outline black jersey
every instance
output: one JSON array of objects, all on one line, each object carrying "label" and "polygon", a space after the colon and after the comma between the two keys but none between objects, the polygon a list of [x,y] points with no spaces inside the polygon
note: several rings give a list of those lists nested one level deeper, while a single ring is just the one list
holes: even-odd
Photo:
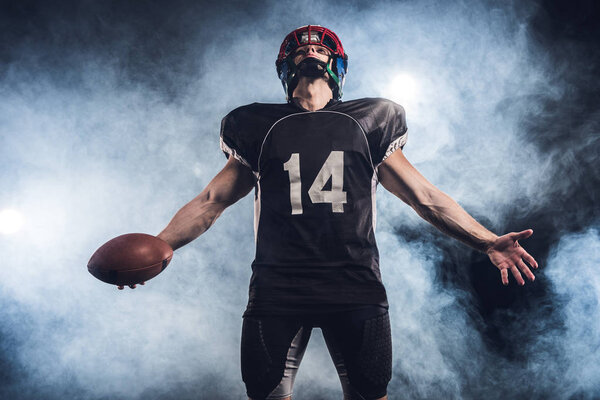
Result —
[{"label": "black jersey", "polygon": [[391,153],[405,144],[407,131],[403,107],[385,99],[361,99],[347,102],[331,101],[324,109],[314,112],[306,111],[294,102],[286,104],[251,104],[235,109],[223,119],[221,131],[221,147],[227,156],[232,156],[251,169],[256,177],[255,202],[255,229],[256,253],[250,285],[248,306],[245,315],[260,314],[301,313],[311,310],[329,311],[369,304],[376,304],[387,307],[387,300],[379,269],[379,257],[374,234],[376,218],[375,193],[377,182],[377,168]]}]

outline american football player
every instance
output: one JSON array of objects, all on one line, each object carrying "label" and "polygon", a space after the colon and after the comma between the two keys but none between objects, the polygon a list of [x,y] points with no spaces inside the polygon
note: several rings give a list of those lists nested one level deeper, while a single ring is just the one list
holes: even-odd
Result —
[{"label": "american football player", "polygon": [[254,189],[256,255],[253,261],[248,303],[244,316],[241,345],[242,376],[250,399],[291,399],[294,380],[313,327],[321,328],[340,379],[345,399],[387,399],[387,387],[392,375],[392,348],[387,295],[381,279],[375,235],[376,213],[375,193],[379,183],[411,207],[423,218],[445,233],[488,255],[506,286],[510,272],[519,285],[524,285],[523,275],[533,282],[537,262],[518,243],[531,235],[531,230],[497,236],[478,223],[453,200],[425,179],[404,156],[402,149],[408,139],[404,108],[388,100],[377,98],[340,101],[348,68],[348,57],[337,35],[327,28],[309,24],[293,31],[283,41],[276,62],[276,68],[287,98],[284,104],[249,104],[231,111],[222,121],[220,145],[228,159],[224,167],[198,196],[178,211],[169,224],[158,236],[176,249],[192,241],[209,228],[224,210]]}]

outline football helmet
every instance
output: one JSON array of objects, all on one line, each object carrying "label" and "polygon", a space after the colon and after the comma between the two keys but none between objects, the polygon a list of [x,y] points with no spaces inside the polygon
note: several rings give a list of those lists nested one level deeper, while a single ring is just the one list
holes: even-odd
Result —
[{"label": "football helmet", "polygon": [[332,89],[334,99],[339,100],[342,96],[342,91],[348,68],[348,57],[344,50],[341,42],[334,32],[318,25],[306,25],[291,32],[286,36],[281,46],[276,62],[277,73],[282,83],[288,101],[291,100],[293,91],[298,83],[299,76],[298,66],[294,63],[293,59],[295,51],[298,47],[311,44],[323,46],[331,52],[330,59],[331,63],[327,62],[325,69],[331,78],[329,82]]}]

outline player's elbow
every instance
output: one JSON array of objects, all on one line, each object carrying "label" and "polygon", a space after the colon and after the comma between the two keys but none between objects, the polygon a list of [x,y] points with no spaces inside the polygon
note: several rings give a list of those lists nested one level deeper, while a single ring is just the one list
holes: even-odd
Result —
[{"label": "player's elbow", "polygon": [[217,190],[212,189],[214,188],[207,187],[196,199],[200,205],[200,208],[205,212],[209,210],[213,213],[219,214],[225,210],[229,205],[233,204],[233,201],[229,197],[224,195]]}]

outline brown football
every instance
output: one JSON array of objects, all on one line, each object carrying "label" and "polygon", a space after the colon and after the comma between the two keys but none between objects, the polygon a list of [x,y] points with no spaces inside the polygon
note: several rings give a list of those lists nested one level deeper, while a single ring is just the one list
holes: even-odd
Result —
[{"label": "brown football", "polygon": [[170,245],[164,241],[154,236],[141,233],[131,233],[119,236],[109,241],[103,245],[93,254],[88,263],[88,271],[95,277],[102,281],[119,286],[140,284],[156,276],[166,268],[172,257],[173,251]]}]

